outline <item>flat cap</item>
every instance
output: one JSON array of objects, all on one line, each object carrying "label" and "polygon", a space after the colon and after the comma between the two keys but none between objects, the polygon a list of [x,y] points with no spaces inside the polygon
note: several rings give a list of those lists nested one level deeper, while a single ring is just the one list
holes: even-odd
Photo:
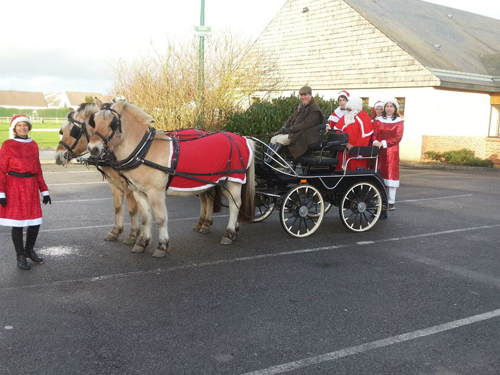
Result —
[{"label": "flat cap", "polygon": [[312,90],[311,87],[306,85],[306,86],[301,87],[299,91],[299,95],[304,94],[312,94]]}]

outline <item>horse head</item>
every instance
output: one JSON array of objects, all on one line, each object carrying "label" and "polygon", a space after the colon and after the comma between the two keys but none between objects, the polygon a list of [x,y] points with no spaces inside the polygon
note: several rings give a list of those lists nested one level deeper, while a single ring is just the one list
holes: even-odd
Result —
[{"label": "horse head", "polygon": [[100,109],[89,117],[88,122],[93,131],[92,136],[87,147],[92,157],[97,158],[101,156],[113,143],[119,143],[122,134],[121,113],[126,102],[124,100],[117,103],[104,103],[97,99],[95,100]]},{"label": "horse head", "polygon": [[66,165],[72,158],[80,156],[86,152],[91,133],[86,123],[89,117],[99,109],[94,103],[82,103],[76,111],[73,110],[68,113],[68,121],[61,126],[59,133],[62,136],[56,151],[55,158],[56,163],[60,165]]}]

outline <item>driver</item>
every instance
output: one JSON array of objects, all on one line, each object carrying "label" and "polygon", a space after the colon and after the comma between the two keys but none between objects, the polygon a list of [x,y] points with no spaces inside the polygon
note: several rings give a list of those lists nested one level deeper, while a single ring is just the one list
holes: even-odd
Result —
[{"label": "driver", "polygon": [[[278,154],[284,146],[288,146],[288,149],[293,158],[296,159],[307,151],[309,145],[319,141],[319,135],[316,126],[322,122],[323,116],[320,108],[313,98],[311,86],[303,86],[299,91],[301,103],[294,114],[290,117],[282,128],[271,138],[270,147]],[[271,162],[271,156],[268,154],[264,160],[267,163]]]}]

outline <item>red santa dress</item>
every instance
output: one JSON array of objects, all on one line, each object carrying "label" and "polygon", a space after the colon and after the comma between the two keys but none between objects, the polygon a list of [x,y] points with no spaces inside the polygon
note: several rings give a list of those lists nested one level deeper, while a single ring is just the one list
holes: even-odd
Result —
[{"label": "red santa dress", "polygon": [[344,115],[345,114],[345,110],[344,110],[339,107],[338,108],[334,110],[328,119],[328,127],[329,125],[330,129],[334,129],[337,124]]},{"label": "red santa dress", "polygon": [[[360,111],[355,117],[353,123],[346,125],[345,122],[345,116],[341,118],[334,128],[343,132],[349,134],[349,138],[348,143],[353,146],[369,146],[371,143],[371,137],[373,133],[373,129],[371,119],[366,111]],[[355,170],[359,168],[367,168],[368,166],[369,160],[362,160],[350,159],[347,165],[347,170]],[[336,168],[339,170],[343,168],[344,160],[343,152],[338,154],[339,162]]]},{"label": "red santa dress", "polygon": [[373,142],[382,142],[383,146],[380,150],[378,162],[378,168],[384,180],[385,185],[388,187],[399,187],[399,144],[402,140],[404,129],[404,120],[398,116],[394,121],[390,118],[377,117],[374,122]]},{"label": "red santa dress", "polygon": [[[7,198],[7,203],[5,207],[0,205],[0,225],[4,226],[19,227],[38,225],[42,224],[42,214],[39,191],[44,196],[49,195],[48,189],[43,177],[42,171],[39,158],[39,150],[37,144],[30,138],[24,139],[17,138],[4,141],[0,150],[0,198]],[[9,174],[10,171],[16,174],[32,174],[34,177],[21,177]]]}]

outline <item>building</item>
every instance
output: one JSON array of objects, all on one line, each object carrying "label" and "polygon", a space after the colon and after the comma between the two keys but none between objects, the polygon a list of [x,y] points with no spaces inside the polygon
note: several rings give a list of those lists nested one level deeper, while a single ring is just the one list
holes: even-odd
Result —
[{"label": "building", "polygon": [[100,93],[74,92],[60,92],[56,93],[50,93],[45,95],[45,99],[47,103],[49,108],[72,108],[77,109],[81,103],[84,103],[88,97],[92,98],[96,97],[103,101],[108,102],[112,100],[112,96],[106,96]]},{"label": "building", "polygon": [[43,93],[39,92],[35,92],[13,91],[0,90],[0,107],[8,108],[29,109],[47,109],[47,104],[44,97]]},{"label": "building", "polygon": [[289,0],[283,7],[254,44],[248,54],[263,53],[276,59],[279,68],[277,72],[282,78],[281,90],[273,95],[289,95],[305,84],[311,85],[314,92],[327,98],[336,97],[337,92],[345,88],[371,105],[388,97],[398,97],[405,120],[405,132],[401,147],[401,159],[420,160],[424,152],[466,148],[473,149],[478,157],[493,159],[500,163],[499,113],[500,109],[500,20],[490,18],[417,0]]}]

